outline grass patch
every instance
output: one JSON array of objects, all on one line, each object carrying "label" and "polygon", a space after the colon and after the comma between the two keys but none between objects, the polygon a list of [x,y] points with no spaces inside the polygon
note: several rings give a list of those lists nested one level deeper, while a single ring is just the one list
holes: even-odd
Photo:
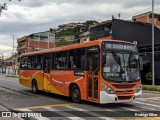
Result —
[{"label": "grass patch", "polygon": [[155,91],[156,91],[160,92],[160,86],[156,86],[148,85],[143,85],[142,88],[142,90]]}]

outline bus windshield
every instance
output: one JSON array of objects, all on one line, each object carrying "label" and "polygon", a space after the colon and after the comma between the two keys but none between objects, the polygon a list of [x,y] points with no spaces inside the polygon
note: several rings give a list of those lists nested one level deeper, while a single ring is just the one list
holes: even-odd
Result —
[{"label": "bus windshield", "polygon": [[104,79],[111,81],[115,81],[128,82],[140,80],[139,63],[139,57],[138,53],[128,52],[122,52],[108,51],[104,52],[103,50],[103,75]]}]

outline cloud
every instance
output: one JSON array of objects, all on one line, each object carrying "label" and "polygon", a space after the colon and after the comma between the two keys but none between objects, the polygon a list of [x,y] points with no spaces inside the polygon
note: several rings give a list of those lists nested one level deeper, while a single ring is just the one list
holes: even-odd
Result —
[{"label": "cloud", "polygon": [[[35,1],[31,0],[23,0],[19,3],[18,0],[12,0],[12,2],[8,2],[8,9],[7,11],[3,11],[2,15],[0,18],[0,44],[12,46],[12,38],[9,34],[16,34],[17,39],[18,38],[37,32],[49,30],[49,28],[56,28],[58,25],[73,22],[84,22],[88,20],[96,20],[100,22],[103,21],[110,19],[113,14],[116,17],[118,17],[118,13],[121,13],[121,18],[126,19],[131,19],[131,16],[137,14],[149,11],[151,10],[151,0],[133,0],[120,0],[122,1],[116,0],[39,0]],[[155,0],[155,9],[157,13],[160,13],[160,9],[158,9],[160,6],[157,6],[160,4],[160,0]],[[1,0],[2,3],[6,2],[6,0]],[[148,9],[145,8],[150,8]]]}]

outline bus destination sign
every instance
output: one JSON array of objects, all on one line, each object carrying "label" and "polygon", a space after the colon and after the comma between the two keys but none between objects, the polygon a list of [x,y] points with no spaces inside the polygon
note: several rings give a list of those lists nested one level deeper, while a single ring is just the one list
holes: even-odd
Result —
[{"label": "bus destination sign", "polygon": [[135,45],[129,44],[115,43],[109,43],[105,42],[107,43],[103,43],[103,48],[106,50],[116,50],[129,51],[137,52],[137,47]]}]

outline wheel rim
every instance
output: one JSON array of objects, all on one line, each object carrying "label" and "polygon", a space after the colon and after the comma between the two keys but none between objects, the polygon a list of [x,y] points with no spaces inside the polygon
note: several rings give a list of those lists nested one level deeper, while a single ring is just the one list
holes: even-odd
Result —
[{"label": "wheel rim", "polygon": [[33,91],[36,92],[36,86],[37,86],[35,82],[33,84]]},{"label": "wheel rim", "polygon": [[79,90],[77,89],[76,88],[73,92],[73,97],[75,98],[79,98]]}]

